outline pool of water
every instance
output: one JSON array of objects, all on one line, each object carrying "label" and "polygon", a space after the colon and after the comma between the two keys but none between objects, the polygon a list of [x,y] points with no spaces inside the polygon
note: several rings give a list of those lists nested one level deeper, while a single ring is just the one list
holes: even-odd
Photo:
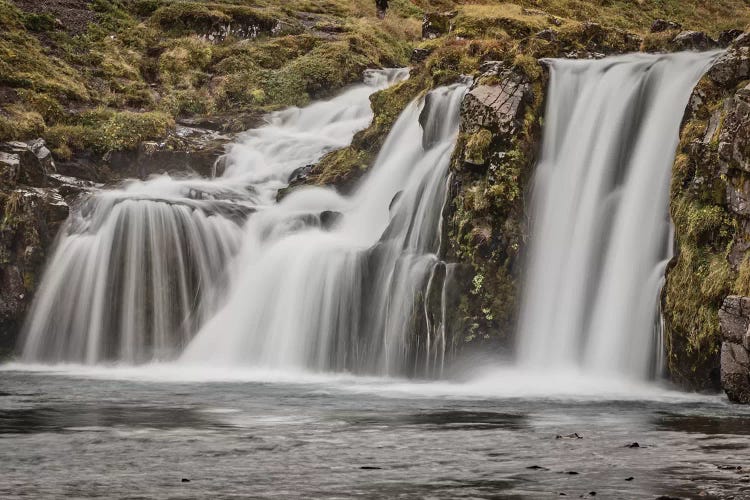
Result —
[{"label": "pool of water", "polygon": [[570,381],[520,375],[500,372],[464,383],[415,382],[342,376],[202,371],[176,367],[126,369],[5,365],[0,370],[0,498],[257,498],[548,498],[564,496],[578,498],[750,498],[750,409],[731,405],[722,397],[681,394],[658,388],[590,386]]}]

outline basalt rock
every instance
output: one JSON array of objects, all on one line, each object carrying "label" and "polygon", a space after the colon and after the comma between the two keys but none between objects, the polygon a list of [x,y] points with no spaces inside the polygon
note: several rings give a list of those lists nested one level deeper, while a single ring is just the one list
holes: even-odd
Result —
[{"label": "basalt rock", "polygon": [[721,357],[721,385],[730,400],[737,403],[750,404],[750,297],[728,296],[725,300],[719,312],[722,338]]}]

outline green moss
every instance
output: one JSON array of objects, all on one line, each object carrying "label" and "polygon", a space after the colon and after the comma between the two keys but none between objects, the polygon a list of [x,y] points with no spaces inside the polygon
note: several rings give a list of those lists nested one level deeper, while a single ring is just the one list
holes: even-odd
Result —
[{"label": "green moss", "polygon": [[492,133],[486,129],[482,129],[468,137],[466,144],[465,154],[464,157],[465,161],[478,165],[483,165],[488,161],[488,157],[490,150],[490,146],[493,139]]}]

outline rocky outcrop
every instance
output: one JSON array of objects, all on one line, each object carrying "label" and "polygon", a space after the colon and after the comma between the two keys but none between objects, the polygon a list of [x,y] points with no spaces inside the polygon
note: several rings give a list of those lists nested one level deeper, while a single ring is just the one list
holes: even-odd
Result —
[{"label": "rocky outcrop", "polygon": [[55,166],[50,153],[43,141],[0,143],[0,175],[3,181],[0,187],[0,357],[13,349],[17,335],[39,279],[47,253],[61,225],[68,216],[68,202],[65,197],[72,201],[84,187],[71,180],[54,173]]},{"label": "rocky outcrop", "polygon": [[498,62],[488,62],[482,66],[481,73],[467,94],[462,105],[460,134],[451,169],[450,202],[444,215],[446,237],[445,260],[450,263],[444,279],[450,279],[453,292],[448,298],[448,331],[460,333],[453,340],[453,352],[480,350],[498,351],[508,347],[515,327],[519,285],[519,256],[525,244],[524,187],[530,178],[534,160],[535,144],[538,139],[544,73],[539,68],[537,80],[532,78],[519,68]]},{"label": "rocky outcrop", "polygon": [[235,136],[202,128],[190,127],[178,125],[172,133],[163,141],[148,141],[141,143],[136,151],[121,151],[113,153],[108,157],[110,168],[120,177],[135,177],[144,179],[153,174],[176,173],[182,175],[189,173],[197,174],[206,177],[212,177],[217,174],[221,174],[221,165],[217,162],[225,152],[225,147]]},{"label": "rocky outcrop", "polygon": [[721,385],[730,400],[737,403],[750,404],[750,297],[730,296],[725,299],[719,313],[722,339],[721,356]]},{"label": "rocky outcrop", "polygon": [[726,345],[727,331],[735,331],[739,310],[737,296],[750,296],[750,205],[750,137],[747,132],[750,128],[750,67],[748,59],[748,35],[742,35],[734,39],[728,51],[715,62],[693,92],[681,132],[681,140],[673,170],[671,212],[675,227],[676,255],[668,267],[662,302],[669,374],[674,381],[685,387],[700,390],[718,390],[722,385],[737,384],[737,371],[742,364],[742,350]]}]

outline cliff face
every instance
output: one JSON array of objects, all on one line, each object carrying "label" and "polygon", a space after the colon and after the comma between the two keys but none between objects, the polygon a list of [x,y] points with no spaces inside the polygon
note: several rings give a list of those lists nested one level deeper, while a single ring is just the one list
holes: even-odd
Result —
[{"label": "cliff face", "polygon": [[[668,366],[672,378],[681,385],[698,390],[716,390],[722,385],[720,368],[722,336],[719,312],[727,295],[750,295],[750,270],[746,253],[750,246],[748,199],[748,130],[750,115],[747,84],[750,77],[750,37],[746,34],[736,39],[730,48],[713,66],[694,91],[681,133],[681,141],[673,171],[671,212],[675,227],[676,255],[669,267],[663,297],[663,309],[666,328]],[[724,304],[727,311],[737,309],[728,304]]]}]

